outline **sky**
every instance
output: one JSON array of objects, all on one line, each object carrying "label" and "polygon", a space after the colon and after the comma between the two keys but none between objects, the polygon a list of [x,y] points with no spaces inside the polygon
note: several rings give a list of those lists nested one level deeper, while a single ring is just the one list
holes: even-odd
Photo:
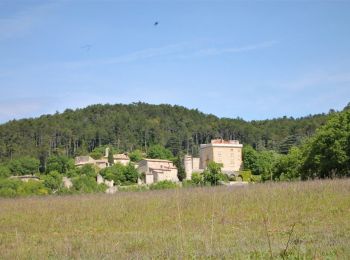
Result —
[{"label": "sky", "polygon": [[311,114],[327,112],[331,109],[340,110],[350,102],[350,1],[197,1],[149,1],[145,0],[133,1],[103,1],[82,0],[60,1],[0,0],[0,124],[9,120],[39,116],[100,103],[129,103],[141,101],[146,103],[180,105],[223,117],[257,120],[287,116],[299,117]]}]

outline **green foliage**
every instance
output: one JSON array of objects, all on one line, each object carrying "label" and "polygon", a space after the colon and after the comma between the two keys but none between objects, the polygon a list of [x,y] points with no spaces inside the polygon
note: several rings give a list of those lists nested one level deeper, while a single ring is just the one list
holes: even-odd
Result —
[{"label": "green foliage", "polygon": [[50,173],[43,177],[44,182],[44,186],[49,189],[53,191],[54,192],[58,190],[62,187],[62,175],[57,171],[51,171]]},{"label": "green foliage", "polygon": [[[86,164],[84,165],[80,168],[77,169],[78,174],[81,175],[85,175],[92,178],[96,178],[98,170],[99,169],[95,166],[90,164]],[[73,173],[72,171],[71,173]]]},{"label": "green foliage", "polygon": [[104,156],[104,152],[102,151],[100,150],[102,149],[96,148],[90,153],[90,155],[91,157],[96,160],[100,159]]},{"label": "green foliage", "polygon": [[223,180],[223,175],[221,171],[222,164],[216,163],[212,161],[208,163],[207,168],[203,173],[203,179],[204,183],[209,183],[212,185],[218,185],[220,180]]},{"label": "green foliage", "polygon": [[150,190],[154,190],[169,189],[173,189],[178,187],[179,186],[175,183],[171,181],[165,180],[164,181],[160,181],[156,183],[154,183],[149,186]]},{"label": "green foliage", "polygon": [[191,181],[196,185],[202,185],[204,183],[203,174],[195,172],[193,172],[191,177]]},{"label": "green foliage", "polygon": [[315,177],[324,178],[350,176],[350,110],[346,109],[342,113],[334,114],[328,122],[316,132],[315,136],[308,140],[303,149],[303,155],[304,161],[301,169],[302,175],[302,179],[315,178]]},{"label": "green foliage", "polygon": [[252,180],[252,176],[253,176],[251,171],[249,170],[245,170],[247,171],[240,171],[238,176],[242,178],[242,181],[249,182],[253,181]]},{"label": "green foliage", "polygon": [[110,148],[109,147],[108,154],[108,161],[109,165],[113,165],[114,163],[114,158],[113,153],[114,153],[112,149]]},{"label": "green foliage", "polygon": [[147,153],[147,157],[153,159],[165,159],[170,160],[174,157],[171,151],[160,145],[154,145],[150,147]]},{"label": "green foliage", "polygon": [[12,197],[19,196],[40,195],[45,195],[49,194],[49,189],[46,188],[43,183],[39,181],[35,181],[31,180],[27,182],[24,182],[20,180],[16,179],[0,179],[0,197]]},{"label": "green foliage", "polygon": [[34,181],[30,180],[27,182],[22,182],[20,186],[18,187],[17,191],[17,195],[23,196],[32,195],[47,195],[49,194],[49,190],[45,187],[43,183],[39,181]]},{"label": "green foliage", "polygon": [[52,156],[48,158],[46,168],[46,172],[48,173],[54,171],[56,171],[62,174],[66,174],[67,172],[75,167],[74,165],[74,161],[71,159],[65,156],[61,156],[57,155],[58,156]]},{"label": "green foliage", "polygon": [[101,170],[100,174],[106,179],[109,180],[114,180],[114,182],[118,185],[126,185],[133,184],[137,183],[137,182],[139,175],[133,164],[129,164],[125,166],[119,163],[116,164],[110,167],[104,168],[106,169]]},{"label": "green foliage", "polygon": [[258,157],[258,153],[252,146],[248,145],[244,145],[243,148],[243,165],[245,170],[250,170],[254,172],[258,167],[257,164]]},{"label": "green foliage", "polygon": [[124,184],[130,184],[137,183],[139,175],[138,171],[137,170],[133,164],[129,163],[127,166],[123,166],[125,167],[124,174],[126,180]]},{"label": "green foliage", "polygon": [[250,146],[249,145],[245,146],[244,145],[243,154],[243,162],[244,168],[245,170],[249,170],[255,175],[261,175],[263,180],[273,179],[273,173],[275,166],[279,159],[280,155],[273,151],[269,150],[267,150],[257,151]]},{"label": "green foliage", "polygon": [[78,177],[76,177],[72,179],[73,185],[73,190],[74,190],[79,193],[85,193],[104,192],[106,189],[106,185],[104,184],[97,184],[96,179],[92,177],[84,175]]},{"label": "green foliage", "polygon": [[143,154],[141,150],[135,149],[137,150],[132,151],[134,152],[129,153],[129,157],[132,162],[138,162],[142,160],[143,158]]},{"label": "green foliage", "polygon": [[251,175],[251,182],[261,182],[262,180],[262,176],[260,175]]},{"label": "green foliage", "polygon": [[21,158],[12,160],[9,162],[8,167],[12,175],[25,175],[37,173],[39,168],[39,160],[36,159],[31,157],[26,156]]},{"label": "green foliage", "polygon": [[263,180],[272,180],[273,178],[273,171],[277,162],[278,162],[280,155],[273,151],[260,151],[258,157],[256,164],[257,168],[252,171],[255,175],[261,175]]},{"label": "green foliage", "polygon": [[13,197],[17,195],[17,191],[19,187],[22,183],[20,180],[12,179],[0,179],[0,196],[3,197]]},{"label": "green foliage", "polygon": [[179,181],[183,181],[186,177],[185,169],[184,168],[183,163],[183,159],[180,155],[179,153],[178,156],[175,158],[173,160],[174,165],[177,167],[178,172],[177,176],[179,180]]},{"label": "green foliage", "polygon": [[2,178],[6,178],[10,176],[11,174],[11,172],[9,168],[5,165],[0,165],[0,179]]},{"label": "green foliage", "polygon": [[277,162],[274,169],[273,178],[276,180],[284,180],[282,181],[291,180],[295,180],[300,178],[301,167],[303,163],[302,151],[298,148],[296,147],[292,147],[289,151],[287,155],[281,156],[279,160]]}]

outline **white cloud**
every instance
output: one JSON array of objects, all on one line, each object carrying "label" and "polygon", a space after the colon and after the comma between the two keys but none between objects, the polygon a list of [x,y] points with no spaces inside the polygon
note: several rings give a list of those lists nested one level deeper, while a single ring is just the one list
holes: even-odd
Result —
[{"label": "white cloud", "polygon": [[263,49],[271,47],[278,43],[275,41],[268,41],[270,42],[266,42],[255,44],[238,47],[226,48],[212,48],[202,49],[194,53],[195,56],[205,56],[220,55],[228,53],[235,53],[246,52],[256,50]]},{"label": "white cloud", "polygon": [[178,58],[183,59],[195,57],[201,57],[208,56],[221,55],[227,53],[236,53],[252,51],[271,47],[278,43],[275,41],[266,42],[255,44],[247,45],[239,47],[223,48],[211,48],[199,49],[194,46],[190,43],[181,43],[169,45],[164,46],[156,48],[151,48],[133,52],[123,55],[115,57],[102,59],[79,61],[66,62],[62,64],[69,68],[75,68],[87,66],[94,66],[115,64],[122,63],[127,63],[131,62],[159,57],[172,57],[173,60]]}]

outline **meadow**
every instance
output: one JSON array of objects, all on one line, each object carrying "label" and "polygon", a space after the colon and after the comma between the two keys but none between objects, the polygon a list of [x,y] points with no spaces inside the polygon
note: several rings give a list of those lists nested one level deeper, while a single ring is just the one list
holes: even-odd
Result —
[{"label": "meadow", "polygon": [[138,192],[119,192],[113,195],[100,194],[34,197],[7,199],[0,199],[0,259],[6,259],[142,259],[157,258],[186,259],[201,258],[254,259],[258,258],[297,259],[350,259],[350,179],[320,181],[252,184],[245,187],[210,187]]}]

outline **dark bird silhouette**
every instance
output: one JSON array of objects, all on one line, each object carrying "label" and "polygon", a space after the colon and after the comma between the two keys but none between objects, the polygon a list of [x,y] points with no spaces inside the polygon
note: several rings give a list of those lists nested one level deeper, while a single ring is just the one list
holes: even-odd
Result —
[{"label": "dark bird silhouette", "polygon": [[158,26],[159,22],[157,20],[154,24],[154,26]]},{"label": "dark bird silhouette", "polygon": [[92,49],[92,45],[88,44],[80,47],[82,48],[80,49],[83,49],[87,51],[87,52],[90,51],[91,47]]}]

